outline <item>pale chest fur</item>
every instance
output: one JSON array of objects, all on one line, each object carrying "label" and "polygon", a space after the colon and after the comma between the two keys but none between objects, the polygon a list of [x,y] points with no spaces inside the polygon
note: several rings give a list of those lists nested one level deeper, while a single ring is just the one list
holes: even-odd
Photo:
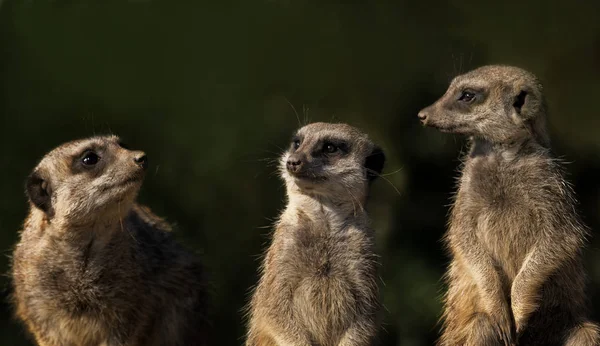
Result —
[{"label": "pale chest fur", "polygon": [[[319,336],[343,331],[354,316],[375,306],[377,290],[375,281],[376,269],[370,230],[344,224],[332,225],[323,219],[304,216],[300,216],[292,226],[284,221],[278,228],[267,261],[271,261],[267,270],[271,275],[264,280],[270,286],[268,292],[287,296],[287,307],[294,309],[294,314],[319,340]],[[272,301],[286,301],[277,299]]]},{"label": "pale chest fur", "polygon": [[54,323],[55,328],[50,329],[47,337],[52,339],[61,344],[66,345],[99,346],[109,345],[110,332],[111,328],[100,320],[96,318],[92,318],[84,315],[74,318],[71,316],[66,317],[61,314],[57,314],[54,318]]},{"label": "pale chest fur", "polygon": [[451,232],[459,234],[456,238],[459,242],[462,237],[474,237],[504,270],[509,278],[514,278],[520,268],[525,257],[534,244],[541,229],[540,218],[544,217],[544,186],[549,178],[549,174],[536,166],[537,162],[506,161],[499,157],[484,157],[470,158],[465,164],[451,219]]}]

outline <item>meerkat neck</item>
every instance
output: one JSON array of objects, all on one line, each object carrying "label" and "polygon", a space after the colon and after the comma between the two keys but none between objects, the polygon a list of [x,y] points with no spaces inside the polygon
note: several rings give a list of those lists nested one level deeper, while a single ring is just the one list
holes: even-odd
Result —
[{"label": "meerkat neck", "polygon": [[285,213],[296,214],[300,212],[310,217],[318,215],[318,219],[325,219],[332,228],[343,228],[344,225],[350,222],[356,223],[368,220],[364,205],[364,201],[348,199],[344,200],[337,200],[317,195],[309,195],[296,193],[289,195],[289,202]]},{"label": "meerkat neck", "polygon": [[529,154],[540,153],[540,151],[545,151],[547,150],[533,139],[527,138],[520,138],[509,142],[495,143],[480,137],[470,137],[470,150],[469,157],[492,156],[499,156],[509,161],[513,160],[517,157]]},{"label": "meerkat neck", "polygon": [[99,245],[106,244],[112,239],[126,233],[126,217],[122,218],[117,217],[113,218],[106,218],[92,219],[77,223],[68,222],[63,219],[53,219],[49,220],[39,215],[35,212],[32,212],[30,218],[34,229],[40,229],[44,235],[58,239],[65,243],[76,246],[93,241]]}]

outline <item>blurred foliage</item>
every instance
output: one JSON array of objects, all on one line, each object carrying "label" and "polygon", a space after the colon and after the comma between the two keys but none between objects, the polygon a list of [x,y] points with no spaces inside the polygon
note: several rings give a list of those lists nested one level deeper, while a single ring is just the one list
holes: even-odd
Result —
[{"label": "blurred foliage", "polygon": [[[550,119],[555,151],[572,163],[567,165],[580,199],[584,220],[596,230],[600,229],[600,146],[597,96],[600,92],[600,1],[541,1],[516,2],[450,1],[444,2],[386,1],[252,0],[235,1],[119,0],[0,0],[0,168],[0,247],[5,255],[0,260],[0,271],[8,271],[8,258],[27,210],[22,182],[45,152],[62,142],[94,134],[117,133],[131,146],[147,151],[152,165],[139,199],[175,224],[181,241],[202,253],[214,288],[212,321],[219,332],[219,345],[241,345],[244,331],[242,309],[253,287],[261,254],[269,240],[270,227],[286,198],[273,164],[300,121],[342,121],[361,127],[383,146],[388,158],[385,178],[376,182],[369,207],[377,233],[382,265],[382,289],[386,309],[382,345],[430,346],[437,335],[443,272],[448,260],[440,243],[463,139],[421,128],[415,117],[419,109],[439,98],[454,75],[486,63],[514,64],[533,71],[544,81],[551,112]],[[8,278],[1,279],[0,345],[28,345],[23,329],[11,319]],[[595,310],[600,312],[600,237],[596,236],[586,255]]]}]

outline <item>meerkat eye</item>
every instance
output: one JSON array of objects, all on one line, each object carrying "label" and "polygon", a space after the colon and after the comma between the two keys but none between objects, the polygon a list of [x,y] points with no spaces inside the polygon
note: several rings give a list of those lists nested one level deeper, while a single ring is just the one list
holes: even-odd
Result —
[{"label": "meerkat eye", "polygon": [[329,154],[337,152],[339,148],[335,145],[331,143],[325,143],[324,148],[324,152],[329,153]]},{"label": "meerkat eye", "polygon": [[475,98],[476,94],[474,92],[465,90],[462,93],[458,100],[461,101],[468,103],[472,102]]},{"label": "meerkat eye", "polygon": [[293,141],[292,146],[294,150],[298,149],[299,148],[301,143],[299,139],[297,139]]},{"label": "meerkat eye", "polygon": [[100,157],[95,153],[91,151],[89,151],[84,154],[81,160],[82,164],[86,166],[93,166],[97,164],[100,159]]}]

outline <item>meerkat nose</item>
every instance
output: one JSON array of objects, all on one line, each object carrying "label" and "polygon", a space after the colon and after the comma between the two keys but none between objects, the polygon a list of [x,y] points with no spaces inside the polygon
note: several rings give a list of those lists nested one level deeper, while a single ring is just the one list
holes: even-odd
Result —
[{"label": "meerkat nose", "polygon": [[293,155],[288,158],[288,159],[286,163],[286,166],[288,170],[292,173],[297,173],[301,168],[303,164],[303,160],[299,157]]},{"label": "meerkat nose", "polygon": [[428,115],[426,111],[425,110],[421,110],[418,114],[418,117],[421,121],[423,124],[427,119]]},{"label": "meerkat nose", "polygon": [[134,159],[135,163],[139,165],[141,168],[146,169],[147,167],[147,157],[145,153],[141,152],[135,156]]}]

